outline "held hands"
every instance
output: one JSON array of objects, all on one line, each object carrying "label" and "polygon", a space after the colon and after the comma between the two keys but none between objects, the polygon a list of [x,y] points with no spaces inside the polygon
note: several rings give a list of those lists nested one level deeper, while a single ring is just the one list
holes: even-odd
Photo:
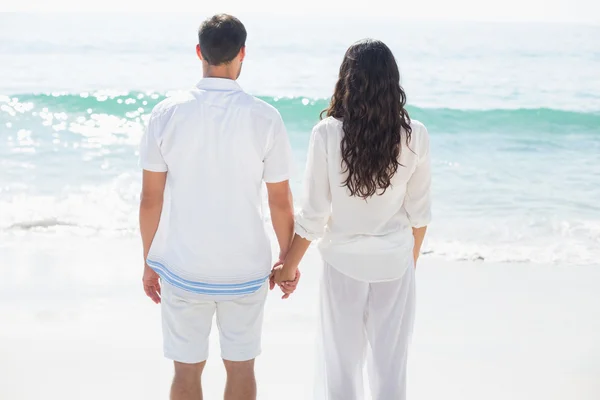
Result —
[{"label": "held hands", "polygon": [[296,268],[294,269],[288,268],[284,268],[284,262],[280,260],[274,266],[270,278],[270,288],[272,291],[277,284],[284,294],[281,299],[287,299],[295,291],[301,275],[300,271]]}]

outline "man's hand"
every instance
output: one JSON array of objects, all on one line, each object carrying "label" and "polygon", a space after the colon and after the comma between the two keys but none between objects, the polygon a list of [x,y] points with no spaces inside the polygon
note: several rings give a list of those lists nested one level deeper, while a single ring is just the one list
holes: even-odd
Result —
[{"label": "man's hand", "polygon": [[275,278],[275,274],[274,272],[277,267],[282,266],[284,262],[282,257],[280,257],[280,258],[275,264],[272,269],[271,274],[269,278],[269,284],[270,290],[273,290],[276,284],[274,278]]},{"label": "man's hand", "polygon": [[159,279],[159,275],[147,265],[145,265],[144,269],[143,280],[142,278],[144,290],[146,294],[154,303],[159,304],[161,301],[161,289]]}]

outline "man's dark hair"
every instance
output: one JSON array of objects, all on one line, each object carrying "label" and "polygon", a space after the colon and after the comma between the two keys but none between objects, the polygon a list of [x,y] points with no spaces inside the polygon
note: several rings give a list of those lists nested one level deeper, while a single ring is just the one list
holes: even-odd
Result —
[{"label": "man's dark hair", "polygon": [[209,65],[218,65],[230,63],[238,54],[245,45],[247,34],[245,27],[236,17],[225,14],[218,14],[202,22],[198,32],[199,42],[202,56]]}]

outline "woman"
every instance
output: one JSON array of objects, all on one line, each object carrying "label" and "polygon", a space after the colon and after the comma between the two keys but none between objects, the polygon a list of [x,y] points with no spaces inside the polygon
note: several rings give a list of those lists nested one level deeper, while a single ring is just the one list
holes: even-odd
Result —
[{"label": "woman", "polygon": [[362,376],[365,351],[369,343],[370,386],[373,400],[405,400],[407,351],[414,323],[415,303],[415,265],[430,217],[430,182],[429,139],[427,131],[421,123],[411,120],[405,108],[406,96],[401,86],[398,67],[391,51],[384,43],[374,40],[363,40],[351,46],[345,55],[330,106],[323,112],[327,115],[313,130],[310,142],[305,180],[305,196],[296,223],[296,235],[282,266],[275,267],[274,280],[285,290],[293,284],[298,266],[311,241],[322,238],[319,246],[324,262],[321,298],[321,338],[324,345],[321,398],[331,400],[354,400],[363,397]]}]

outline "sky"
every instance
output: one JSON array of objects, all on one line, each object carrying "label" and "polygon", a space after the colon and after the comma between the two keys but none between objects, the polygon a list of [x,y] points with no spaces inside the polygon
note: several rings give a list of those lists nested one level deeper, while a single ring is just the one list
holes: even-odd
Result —
[{"label": "sky", "polygon": [[384,16],[406,19],[456,21],[520,21],[585,23],[600,24],[600,1],[594,0],[453,0],[413,0],[409,1],[389,0],[350,1],[346,0],[258,0],[216,0],[212,2],[204,0],[171,0],[167,1],[135,0],[87,0],[30,0],[16,2],[8,0],[0,0],[0,11],[60,12],[71,11],[84,12],[88,11],[123,12],[150,12],[189,11],[210,14],[218,12],[281,15],[294,14],[308,16],[317,14],[323,17],[334,16],[365,16],[369,17]]}]

